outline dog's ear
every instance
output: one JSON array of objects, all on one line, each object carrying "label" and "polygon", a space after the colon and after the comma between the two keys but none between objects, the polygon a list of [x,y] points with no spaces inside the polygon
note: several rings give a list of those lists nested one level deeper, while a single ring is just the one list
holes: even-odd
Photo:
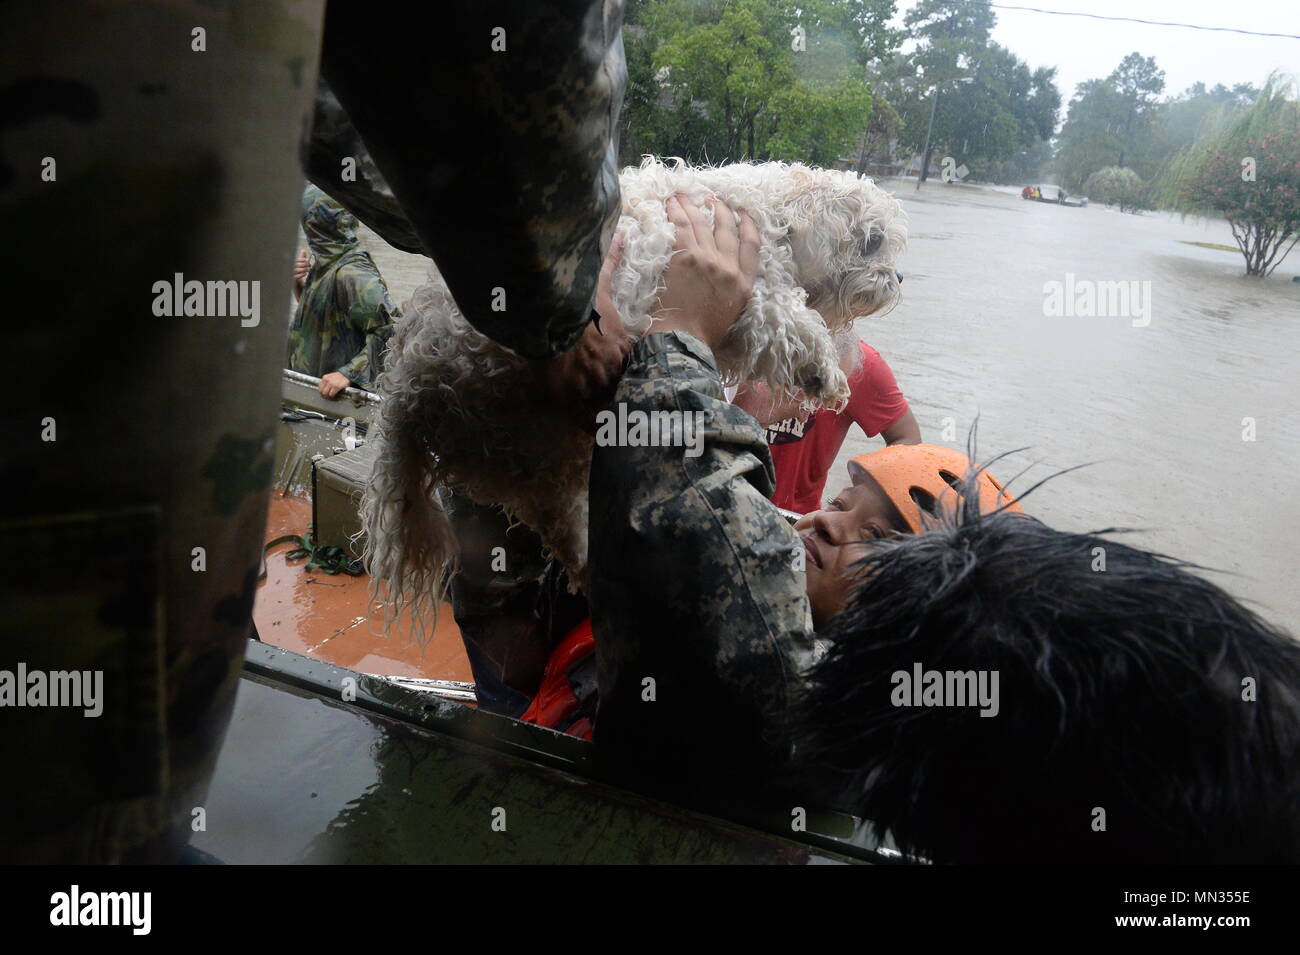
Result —
[{"label": "dog's ear", "polygon": [[829,170],[797,177],[795,187],[787,197],[784,206],[789,238],[797,268],[805,286],[827,279],[844,262],[846,245],[872,241],[871,228],[881,216],[872,209],[871,192],[864,190],[861,182],[850,177],[846,179]]}]

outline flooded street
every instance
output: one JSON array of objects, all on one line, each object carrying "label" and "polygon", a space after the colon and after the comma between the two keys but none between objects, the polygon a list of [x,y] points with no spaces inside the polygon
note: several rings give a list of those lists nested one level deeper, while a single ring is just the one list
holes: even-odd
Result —
[{"label": "flooded street", "polygon": [[[883,185],[898,195],[910,217],[911,241],[903,262],[903,299],[891,315],[859,322],[860,335],[889,359],[929,441],[961,448],[977,414],[981,457],[1027,446],[1014,460],[1037,464],[1018,484],[1079,464],[1092,465],[1046,484],[1026,504],[1027,510],[1058,528],[1081,531],[1120,525],[1141,530],[1127,541],[1223,571],[1215,580],[1291,631],[1300,630],[1296,545],[1300,532],[1300,418],[1299,414],[1300,330],[1300,258],[1293,256],[1266,281],[1245,277],[1242,255],[1182,243],[1234,244],[1227,226],[1158,214],[1126,215],[1102,207],[1066,208],[975,187],[894,182]],[[1045,317],[1045,282],[1066,282],[1066,272],[1081,280],[1150,282],[1150,322],[1128,317]],[[831,476],[844,473],[843,460],[879,445],[854,429]],[[1256,441],[1242,441],[1244,418],[1255,420]],[[944,418],[955,424],[956,440],[943,440]],[[1008,479],[1020,468],[1003,463],[995,473]]]},{"label": "flooded street", "polygon": [[[860,335],[889,359],[921,425],[925,441],[961,448],[977,414],[981,457],[1025,446],[1028,450],[995,470],[1002,480],[1029,466],[1018,487],[1066,467],[1091,465],[1044,485],[1026,504],[1027,510],[1058,528],[1081,531],[1117,526],[1138,529],[1126,541],[1221,570],[1213,579],[1276,623],[1300,632],[1296,542],[1300,535],[1300,418],[1297,414],[1300,326],[1300,249],[1267,280],[1246,279],[1241,255],[1184,243],[1233,244],[1227,226],[1151,213],[1135,217],[1097,206],[1082,209],[1022,201],[1017,192],[932,182],[916,192],[914,182],[884,182],[902,201],[910,219],[911,241],[900,267],[905,275],[903,299],[890,315],[860,321]],[[1066,281],[1135,281],[1150,291],[1149,311],[1114,317],[1046,317],[1045,284]],[[400,304],[424,278],[425,259],[399,253],[368,232],[365,241]],[[835,490],[847,459],[881,445],[854,428],[833,470],[827,491]],[[1242,440],[1247,418],[1254,420],[1256,441]]]}]

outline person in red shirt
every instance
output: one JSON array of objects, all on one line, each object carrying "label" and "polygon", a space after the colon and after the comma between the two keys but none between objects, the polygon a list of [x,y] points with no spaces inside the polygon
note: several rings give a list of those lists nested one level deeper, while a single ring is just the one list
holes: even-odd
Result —
[{"label": "person in red shirt", "polygon": [[920,429],[885,359],[874,349],[859,339],[849,342],[841,355],[841,367],[848,377],[851,395],[847,406],[839,413],[824,409],[807,416],[797,399],[778,400],[764,385],[741,387],[733,402],[751,414],[765,427],[776,476],[776,490],[772,499],[776,506],[802,514],[820,509],[827,473],[835,460],[853,423],[857,423],[869,438],[880,434],[888,445],[921,443]]}]

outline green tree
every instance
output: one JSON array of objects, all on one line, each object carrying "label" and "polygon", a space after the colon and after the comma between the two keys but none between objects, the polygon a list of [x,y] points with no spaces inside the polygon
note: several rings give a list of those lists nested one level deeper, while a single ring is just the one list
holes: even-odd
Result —
[{"label": "green tree", "polygon": [[890,152],[893,141],[897,138],[901,125],[901,118],[893,106],[882,97],[877,97],[873,105],[871,118],[867,127],[860,135],[858,159],[856,170],[858,177],[865,176],[870,162],[875,158],[887,163],[892,159]]},{"label": "green tree", "polygon": [[1092,79],[1079,84],[1068,108],[1067,117],[1060,134],[1056,159],[1056,169],[1061,182],[1070,189],[1078,191],[1092,174],[1102,168],[1114,165],[1119,152],[1115,120],[1119,110],[1117,92],[1107,79]]},{"label": "green tree", "polygon": [[1120,112],[1118,135],[1119,156],[1116,165],[1123,167],[1127,158],[1131,161],[1142,152],[1141,143],[1149,142],[1158,111],[1158,97],[1164,88],[1164,72],[1157,67],[1154,57],[1143,57],[1135,52],[1126,56],[1109,78],[1117,93]]},{"label": "green tree", "polygon": [[1159,70],[1153,58],[1131,52],[1106,79],[1089,80],[1078,85],[1061,132],[1057,156],[1057,170],[1064,185],[1077,191],[1095,171],[1108,166],[1131,167],[1143,178],[1150,179],[1160,161],[1155,132],[1161,107],[1157,99],[1164,86],[1163,71]]},{"label": "green tree", "polygon": [[977,178],[987,178],[1016,155],[1051,137],[1060,100],[1053,69],[1032,70],[1009,51],[988,39],[996,18],[989,6],[953,0],[922,0],[904,19],[917,48],[910,55],[896,57],[885,73],[891,81],[882,90],[901,115],[900,142],[914,150],[923,150],[933,114],[930,150],[922,159],[923,171],[928,171],[933,154],[950,154]]},{"label": "green tree", "polygon": [[1061,97],[1054,84],[1055,69],[1031,70],[1008,50],[996,44],[990,44],[969,58],[972,82],[956,88],[941,105],[946,108],[945,143],[947,151],[968,167],[975,178],[987,179],[995,167],[1020,151],[1047,140],[1054,131]]},{"label": "green tree", "polygon": [[1089,198],[1109,204],[1118,205],[1121,212],[1129,211],[1134,212],[1152,207],[1151,195],[1148,187],[1134,171],[1125,167],[1112,166],[1103,168],[1092,174],[1084,184],[1084,189]]},{"label": "green tree", "polygon": [[1053,161],[1053,150],[1050,140],[1041,139],[1029,146],[1018,149],[1009,158],[991,162],[977,171],[976,178],[991,182],[1022,184],[1038,182],[1044,178],[1047,170]]},{"label": "green tree", "polygon": [[1162,151],[1172,154],[1195,141],[1207,121],[1221,113],[1224,108],[1231,110],[1250,106],[1259,95],[1259,88],[1246,82],[1229,88],[1220,83],[1209,89],[1203,83],[1197,82],[1182,93],[1163,104],[1159,121],[1159,128]]},{"label": "green tree", "polygon": [[1300,239],[1300,109],[1294,84],[1286,84],[1272,75],[1249,109],[1222,109],[1195,143],[1179,152],[1164,180],[1165,201],[1185,213],[1221,214],[1228,223],[1246,263],[1247,276],[1267,277]]},{"label": "green tree", "polygon": [[906,31],[892,28],[889,24],[895,15],[897,0],[806,0],[798,4],[799,20],[811,38],[834,39],[844,48],[850,50],[854,59],[862,66],[887,59],[907,37]]},{"label": "green tree", "polygon": [[854,132],[867,125],[873,110],[872,99],[860,77],[848,75],[835,84],[795,83],[773,95],[769,105],[775,120],[773,132],[765,142],[765,153],[775,159],[797,160],[825,166],[833,165],[837,159],[846,154]]},{"label": "green tree", "polygon": [[860,131],[868,124],[873,106],[863,65],[899,42],[886,27],[895,0],[665,0],[643,0],[628,7],[625,38],[630,75],[624,113],[623,160],[632,162],[643,153],[678,155],[697,162],[776,158],[828,164],[853,149]]},{"label": "green tree", "polygon": [[[965,72],[971,58],[987,47],[996,16],[987,4],[969,4],[962,0],[921,0],[903,17],[909,38],[918,42],[915,52],[896,61],[896,72],[913,82],[904,81],[897,101],[904,117],[903,142],[915,149],[924,148],[933,117],[933,135],[922,159],[920,177],[925,180],[937,144],[950,144],[955,138],[954,126],[960,113],[951,96],[943,104],[944,92],[954,92],[961,82],[970,78]],[[947,107],[941,114],[940,104]]]},{"label": "green tree", "polygon": [[992,28],[996,25],[996,16],[988,4],[970,3],[965,0],[921,0],[904,16],[904,24],[910,38],[920,42],[912,58],[913,64],[921,66],[937,80],[944,74],[951,75],[957,68],[958,58],[963,54],[978,50],[988,45]]}]

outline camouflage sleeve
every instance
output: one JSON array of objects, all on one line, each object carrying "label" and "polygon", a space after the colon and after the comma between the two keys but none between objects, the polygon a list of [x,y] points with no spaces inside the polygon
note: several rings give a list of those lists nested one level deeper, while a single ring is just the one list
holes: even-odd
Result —
[{"label": "camouflage sleeve", "polygon": [[301,160],[308,178],[394,247],[409,253],[423,253],[419,239],[342,107],[323,77],[318,80],[311,134],[303,143]]},{"label": "camouflage sleeve", "polygon": [[[592,463],[590,493],[590,597],[599,658],[601,710],[597,722],[597,742],[645,765],[681,766],[684,761],[754,765],[773,756],[772,733],[812,658],[813,634],[798,537],[767,498],[773,486],[772,462],[762,431],[754,418],[725,400],[711,351],[692,335],[674,332],[652,334],[636,343],[613,405],[602,416]],[[653,431],[636,431],[640,415],[678,423],[681,441],[654,441]],[[692,442],[692,420],[704,426]]]},{"label": "camouflage sleeve", "polygon": [[387,289],[376,272],[372,275],[360,270],[341,269],[338,274],[337,303],[345,319],[364,339],[362,348],[337,370],[352,382],[368,383],[377,379],[377,369],[372,369],[371,356],[382,352],[383,343],[378,340],[393,322]]},{"label": "camouflage sleeve", "polygon": [[[573,345],[587,325],[600,267],[619,214],[618,117],[627,77],[621,31],[623,0],[498,0],[492,3],[412,4],[378,0],[368,3],[328,3],[320,70],[469,322],[483,333],[528,358],[556,356]],[[466,223],[482,224],[467,235]]]}]

